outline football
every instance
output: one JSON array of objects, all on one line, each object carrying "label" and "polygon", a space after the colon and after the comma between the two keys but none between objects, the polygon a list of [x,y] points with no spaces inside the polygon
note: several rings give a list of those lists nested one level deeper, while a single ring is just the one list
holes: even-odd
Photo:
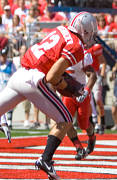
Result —
[{"label": "football", "polygon": [[79,82],[75,80],[72,76],[65,72],[62,76],[63,76],[64,79],[67,83],[67,87],[66,88],[62,90],[58,88],[57,87],[57,91],[63,96],[72,97],[77,97],[81,95],[82,95],[84,88],[84,86]]}]

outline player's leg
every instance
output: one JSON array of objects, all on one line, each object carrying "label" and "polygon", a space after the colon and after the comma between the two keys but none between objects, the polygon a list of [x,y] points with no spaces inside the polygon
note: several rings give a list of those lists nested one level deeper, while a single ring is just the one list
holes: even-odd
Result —
[{"label": "player's leg", "polygon": [[98,117],[98,126],[94,128],[97,128],[97,132],[100,134],[104,134],[105,124],[104,108],[104,105],[102,99],[102,86],[98,85],[93,91],[94,93],[94,97],[97,105]]},{"label": "player's leg", "polygon": [[11,141],[10,132],[10,130],[9,130],[7,122],[6,117],[4,114],[15,107],[18,103],[24,100],[24,99],[25,98],[20,95],[15,91],[9,87],[7,86],[0,94],[0,108],[1,124],[1,128],[4,132],[6,136],[7,137],[9,142]]},{"label": "player's leg", "polygon": [[[20,93],[18,94],[23,94],[24,97],[30,101],[39,109],[44,113],[48,115],[51,119],[55,120],[57,124],[53,127],[48,136],[47,144],[43,154],[41,158],[36,161],[36,167],[40,168],[46,172],[49,176],[55,179],[59,178],[58,177],[54,169],[52,159],[53,155],[57,148],[59,146],[67,131],[70,127],[72,123],[72,119],[71,115],[65,106],[60,99],[56,94],[50,87],[50,85],[45,83],[43,78],[44,74],[35,69],[33,70],[27,70],[23,68],[19,70],[20,74],[20,77],[18,82],[14,83],[14,89]],[[17,76],[18,78],[18,73]]]},{"label": "player's leg", "polygon": [[87,134],[89,139],[88,140],[88,145],[86,149],[86,153],[89,154],[93,152],[95,145],[96,141],[96,137],[95,132],[94,133],[95,128],[94,124],[92,120],[92,116],[90,116],[89,119],[90,124],[88,129],[86,129]]},{"label": "player's leg", "polygon": [[[72,125],[71,128],[67,131],[67,135],[72,142],[76,149],[77,153],[78,154],[74,157],[78,160],[80,160],[84,158],[85,154],[85,150],[84,150],[82,145],[77,135],[77,132],[74,127],[72,123]],[[77,103],[75,99],[68,97],[63,97],[62,100],[65,105],[71,114],[73,118],[75,114],[75,113],[77,110]]]},{"label": "player's leg", "polygon": [[96,103],[95,102],[93,93],[91,93],[91,101],[90,102],[92,111],[91,116],[92,114],[92,120],[95,125],[96,125],[97,121],[97,116]]},{"label": "player's leg", "polygon": [[78,114],[78,120],[80,128],[86,130],[88,137],[88,145],[86,151],[87,154],[90,154],[94,149],[95,144],[96,140],[96,137],[94,133],[94,126],[92,122],[91,111],[90,101],[90,97],[87,97],[84,102],[79,105]]},{"label": "player's leg", "polygon": [[29,120],[31,107],[31,102],[27,100],[26,99],[23,103],[24,111],[25,114],[24,127],[29,127],[30,123],[29,121],[31,120]]},{"label": "player's leg", "polygon": [[24,100],[25,100],[25,97],[21,95],[16,91],[12,89],[8,86],[0,93],[0,116],[1,116],[7,112],[12,109],[19,103]]},{"label": "player's leg", "polygon": [[[4,113],[0,118],[0,131],[2,131],[5,135],[7,138],[9,143],[11,143],[11,136],[9,128],[7,122],[6,116]],[[1,126],[1,124],[2,124],[2,125]]]},{"label": "player's leg", "polygon": [[8,111],[7,116],[7,120],[9,128],[12,129],[12,122],[13,114],[13,110],[9,110],[11,111]]},{"label": "player's leg", "polygon": [[[25,79],[29,78],[29,75],[25,73],[24,75],[20,69],[14,73],[10,79],[5,89],[1,92],[0,93],[0,116],[1,116],[7,112],[12,109],[19,103],[26,99],[22,92],[20,91],[23,90],[23,86],[25,81]],[[3,118],[0,120],[4,122],[1,122],[1,126],[5,126],[6,125],[7,127],[7,121],[5,124],[4,121],[6,121],[5,118]],[[28,88],[31,88],[27,86],[27,89],[24,89],[24,92],[28,92]],[[6,132],[5,133],[6,135]]]},{"label": "player's leg", "polygon": [[28,89],[28,92],[26,91],[27,86],[24,82],[23,88],[26,90],[21,89],[20,90],[21,93],[24,93],[25,97],[29,100],[39,109],[45,114],[46,114],[52,119],[56,121],[56,123],[50,132],[48,136],[47,144],[43,154],[42,153],[42,157],[36,161],[36,167],[40,168],[46,172],[50,177],[57,179],[58,177],[53,167],[53,165],[52,158],[58,146],[59,146],[67,131],[70,127],[72,123],[72,119],[71,115],[63,103],[60,99],[56,94],[56,93],[52,91],[52,89],[43,81],[45,80],[40,80],[38,83],[38,88],[32,88]]},{"label": "player's leg", "polygon": [[117,96],[116,98],[113,94],[113,102],[111,110],[112,112],[112,117],[114,122],[114,126],[110,129],[113,131],[117,130]]}]

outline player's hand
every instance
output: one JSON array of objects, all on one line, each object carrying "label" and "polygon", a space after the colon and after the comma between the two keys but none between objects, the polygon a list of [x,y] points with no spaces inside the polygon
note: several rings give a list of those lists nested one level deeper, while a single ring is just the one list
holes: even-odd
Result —
[{"label": "player's hand", "polygon": [[84,90],[83,94],[80,96],[76,98],[77,102],[81,102],[80,103],[84,101],[88,95],[90,93],[86,90]]},{"label": "player's hand", "polygon": [[81,95],[76,98],[77,102],[83,103],[82,102],[88,97],[86,96],[90,95],[90,91],[89,87],[86,86],[84,89],[83,93],[81,94],[83,95]]}]

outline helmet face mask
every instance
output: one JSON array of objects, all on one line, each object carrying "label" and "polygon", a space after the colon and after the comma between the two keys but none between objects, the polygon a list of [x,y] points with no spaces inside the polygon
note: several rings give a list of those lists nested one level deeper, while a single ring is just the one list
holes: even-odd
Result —
[{"label": "helmet face mask", "polygon": [[97,43],[96,39],[97,33],[93,33],[93,35],[90,34],[84,37],[86,38],[83,40],[85,49],[87,49],[91,47],[92,46]]},{"label": "helmet face mask", "polygon": [[92,45],[96,43],[95,40],[94,36],[95,37],[97,33],[97,22],[95,17],[91,14],[87,12],[81,12],[77,14],[71,21],[68,27],[69,30],[80,35],[81,35],[83,42],[86,48],[90,48]]}]

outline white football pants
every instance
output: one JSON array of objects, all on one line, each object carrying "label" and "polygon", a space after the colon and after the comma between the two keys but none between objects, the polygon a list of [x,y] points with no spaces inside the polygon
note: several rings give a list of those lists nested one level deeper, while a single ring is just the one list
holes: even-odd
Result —
[{"label": "white football pants", "polygon": [[[49,85],[45,83],[43,79],[44,75],[44,74],[36,69],[32,69],[28,70],[22,67],[16,71],[12,76],[9,81],[8,84],[5,89],[1,92],[0,93],[0,116],[4,114],[9,111],[9,110],[14,108],[17,104],[27,99],[32,102],[35,106],[48,116],[57,122],[71,122],[72,120],[71,114],[69,112],[58,96],[55,94],[49,86]],[[38,89],[37,87],[38,85]]]}]

